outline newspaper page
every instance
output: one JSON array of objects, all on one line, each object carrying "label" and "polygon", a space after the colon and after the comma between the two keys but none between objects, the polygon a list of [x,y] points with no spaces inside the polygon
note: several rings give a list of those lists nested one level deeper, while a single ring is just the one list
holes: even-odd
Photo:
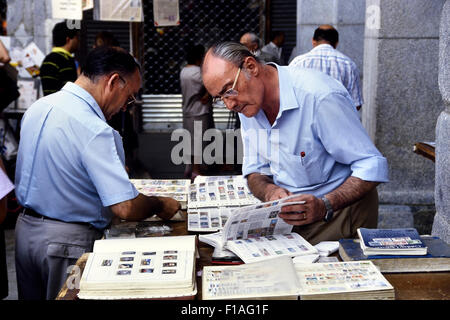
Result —
[{"label": "newspaper page", "polygon": [[225,225],[223,232],[224,241],[240,239],[246,239],[250,237],[266,236],[276,234],[286,234],[291,232],[293,226],[288,224],[282,219],[278,215],[283,207],[288,205],[303,204],[305,201],[291,202],[287,201],[299,195],[294,195],[279,200],[251,205],[235,209]]},{"label": "newspaper page", "polygon": [[180,24],[179,7],[179,0],[153,0],[154,24],[156,26],[175,26]]},{"label": "newspaper page", "polygon": [[83,10],[82,4],[82,0],[52,0],[52,15],[53,19],[65,19],[78,20],[82,20]]},{"label": "newspaper page", "polygon": [[143,22],[142,4],[141,0],[99,0],[99,20],[106,21],[120,21],[139,22]]}]

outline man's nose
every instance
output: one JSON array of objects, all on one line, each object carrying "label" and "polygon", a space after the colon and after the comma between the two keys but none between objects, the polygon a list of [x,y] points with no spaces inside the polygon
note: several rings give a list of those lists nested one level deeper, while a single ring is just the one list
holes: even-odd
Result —
[{"label": "man's nose", "polygon": [[234,109],[237,105],[237,101],[234,99],[230,98],[226,98],[224,102],[228,110],[233,111],[234,111]]}]

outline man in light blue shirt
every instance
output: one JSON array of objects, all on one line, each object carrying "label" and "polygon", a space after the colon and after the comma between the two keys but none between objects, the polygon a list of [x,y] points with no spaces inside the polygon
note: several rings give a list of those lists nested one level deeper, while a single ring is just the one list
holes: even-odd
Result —
[{"label": "man in light blue shirt", "polygon": [[313,70],[278,66],[274,64],[263,65],[242,45],[230,42],[212,46],[206,55],[203,65],[203,80],[207,89],[214,97],[222,99],[228,108],[240,114],[244,150],[243,175],[247,177],[250,191],[262,201],[269,201],[285,197],[294,193],[301,194],[294,200],[303,200],[306,204],[287,207],[280,217],[294,226],[294,230],[314,244],[324,240],[337,240],[344,237],[355,237],[357,227],[376,227],[378,214],[378,196],[375,189],[379,183],[388,181],[387,161],[374,146],[361,124],[354,104],[346,89],[338,81],[323,73]]},{"label": "man in light blue shirt", "polygon": [[16,226],[16,265],[19,299],[54,299],[67,277],[67,269],[84,253],[92,250],[93,242],[102,236],[102,230],[110,224],[113,215],[122,219],[137,221],[156,214],[165,219],[170,219],[181,206],[175,199],[161,197],[148,197],[138,192],[128,178],[124,164],[125,159],[121,136],[107,124],[106,120],[135,100],[135,96],[141,85],[141,79],[139,67],[132,56],[122,49],[103,47],[95,49],[88,54],[82,75],[73,83],[68,83],[58,92],[40,99],[29,108],[23,118],[15,178],[17,199],[26,208],[18,218]]}]

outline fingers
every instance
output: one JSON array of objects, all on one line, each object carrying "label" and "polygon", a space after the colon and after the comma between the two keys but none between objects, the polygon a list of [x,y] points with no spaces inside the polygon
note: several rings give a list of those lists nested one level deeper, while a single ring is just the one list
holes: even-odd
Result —
[{"label": "fingers", "polygon": [[308,224],[312,222],[311,218],[310,217],[312,216],[308,216],[307,212],[301,211],[303,212],[298,212],[280,213],[279,216],[281,218],[287,223],[292,225],[296,225],[298,226]]},{"label": "fingers", "polygon": [[319,199],[311,195],[301,195],[290,200],[291,201],[304,201],[304,204],[288,205],[284,206],[278,216],[283,219],[286,223],[299,226],[312,223],[321,220],[320,210],[318,204]]},{"label": "fingers", "polygon": [[181,203],[174,199],[169,197],[159,197],[163,204],[163,207],[162,211],[157,215],[164,219],[168,220],[172,218],[178,211],[179,210],[181,210]]},{"label": "fingers", "polygon": [[272,191],[266,199],[268,200],[266,201],[272,201],[281,199],[291,195],[291,192],[283,188],[279,187],[276,188],[276,189]]}]

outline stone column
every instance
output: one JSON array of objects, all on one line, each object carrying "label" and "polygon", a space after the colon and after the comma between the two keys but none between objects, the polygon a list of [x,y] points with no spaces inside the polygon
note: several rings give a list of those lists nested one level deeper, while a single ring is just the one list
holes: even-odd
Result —
[{"label": "stone column", "polygon": [[434,220],[432,231],[432,235],[438,236],[449,244],[450,242],[450,0],[446,0],[441,17],[439,48],[439,78],[438,76],[439,89],[442,95],[445,109],[441,113],[438,119],[436,127],[436,169],[435,192],[436,214]]},{"label": "stone column", "polygon": [[25,48],[30,42],[34,41],[36,44],[45,55],[51,51],[52,47],[52,30],[54,25],[61,20],[52,20],[51,1],[43,0],[7,0],[7,30],[8,34],[11,38],[11,46],[14,47]]},{"label": "stone column", "polygon": [[363,61],[364,32],[365,10],[365,0],[297,0],[297,37],[296,46],[298,54],[306,53],[312,49],[312,45],[311,41],[315,29],[322,24],[331,24],[338,30],[340,39],[337,49],[352,59],[358,66],[360,73],[362,73]]},{"label": "stone column", "polygon": [[380,152],[388,159],[390,182],[378,187],[381,203],[399,205],[434,205],[435,167],[433,162],[413,152],[414,143],[420,141],[435,141],[435,124],[442,107],[442,100],[438,88],[438,66],[439,22],[444,0],[425,1],[421,0],[366,0],[366,23],[364,49],[363,92],[365,99],[362,116],[363,123]]}]

